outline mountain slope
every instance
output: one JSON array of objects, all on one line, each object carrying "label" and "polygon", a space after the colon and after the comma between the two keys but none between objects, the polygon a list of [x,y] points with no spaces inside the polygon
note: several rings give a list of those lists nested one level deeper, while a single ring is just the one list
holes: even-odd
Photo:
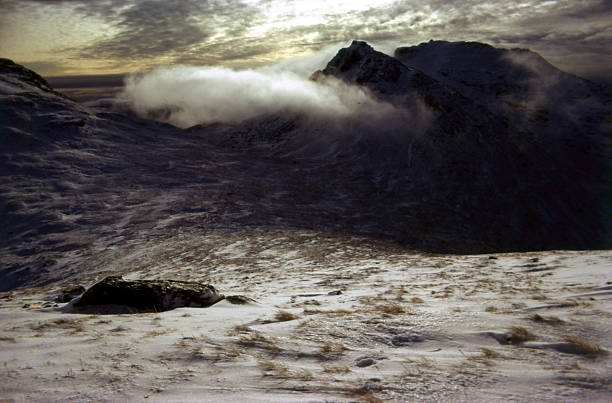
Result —
[{"label": "mountain slope", "polygon": [[609,139],[596,119],[585,132],[537,133],[512,116],[479,104],[448,84],[371,48],[359,41],[337,54],[325,69],[312,76],[323,83],[331,77],[359,86],[372,95],[384,110],[338,119],[315,117],[295,112],[254,118],[234,126],[200,126],[185,130],[103,108],[87,108],[51,90],[35,73],[3,60],[0,77],[0,215],[3,224],[0,230],[0,283],[5,291],[22,285],[43,284],[89,273],[116,273],[115,261],[127,258],[136,249],[145,250],[179,234],[213,234],[270,229],[313,229],[394,241],[406,246],[439,252],[480,252],[561,248],[605,248],[610,246],[608,198]]},{"label": "mountain slope", "polygon": [[[355,202],[361,200],[377,224],[367,224],[405,243],[438,250],[466,251],[512,249],[581,248],[609,245],[609,214],[606,210],[606,137],[596,124],[583,127],[579,131],[568,129],[551,133],[523,123],[530,119],[526,113],[506,114],[494,108],[490,110],[452,87],[373,49],[364,42],[355,41],[350,47],[341,50],[323,70],[315,73],[311,79],[324,82],[327,77],[334,77],[366,89],[379,99],[408,112],[400,122],[378,121],[372,126],[349,120],[333,124],[274,117],[281,131],[252,120],[227,131],[226,144],[234,144],[267,146],[273,156],[296,154],[295,139],[307,137],[306,142],[321,142],[319,134],[324,133],[326,138],[350,139],[351,144],[329,146],[336,151],[334,163],[341,167],[332,177],[323,169],[321,175],[330,185],[325,197],[351,182],[365,193],[347,190],[344,194]],[[413,129],[422,125],[418,118],[428,115],[428,122],[421,131]],[[556,125],[572,127],[566,117]],[[393,136],[382,135],[392,126]],[[256,133],[277,133],[269,138]],[[340,131],[337,137],[328,135]]]},{"label": "mountain slope", "polygon": [[[516,125],[522,117],[524,127],[533,131],[544,132],[551,137],[557,130],[588,131],[601,130],[602,118],[610,106],[601,86],[557,69],[538,54],[525,49],[498,49],[486,44],[474,42],[459,42],[431,41],[417,46],[396,48],[394,57],[406,65],[424,72],[428,75],[474,101],[513,120]],[[555,124],[559,120],[563,124]]]}]

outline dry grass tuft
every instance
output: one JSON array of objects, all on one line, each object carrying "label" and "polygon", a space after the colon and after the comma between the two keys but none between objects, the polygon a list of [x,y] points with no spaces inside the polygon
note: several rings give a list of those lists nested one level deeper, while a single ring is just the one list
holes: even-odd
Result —
[{"label": "dry grass tuft", "polygon": [[162,329],[164,330],[153,330],[146,333],[143,337],[144,338],[151,337],[155,337],[168,334],[170,330],[166,329]]},{"label": "dry grass tuft", "polygon": [[481,351],[483,355],[483,358],[491,359],[493,358],[497,358],[501,357],[501,355],[495,351],[488,348],[480,348]]},{"label": "dry grass tuft", "polygon": [[251,330],[248,326],[244,325],[236,325],[231,329],[227,331],[227,335],[230,336],[236,336],[240,334],[249,333]]},{"label": "dry grass tuft", "polygon": [[306,380],[310,380],[314,377],[311,372],[307,370],[302,368],[298,369],[291,369],[285,365],[281,363],[275,361],[265,360],[259,360],[258,363],[259,366],[262,371],[262,376],[272,376],[284,378],[296,378]]},{"label": "dry grass tuft", "polygon": [[272,375],[282,377],[289,377],[289,370],[287,366],[283,364],[274,361],[266,360],[258,360],[258,364],[261,370],[262,370],[263,376],[268,376]]},{"label": "dry grass tuft", "polygon": [[215,361],[233,361],[237,358],[242,354],[239,349],[233,348],[225,348],[218,346],[217,345],[216,350]]},{"label": "dry grass tuft", "polygon": [[494,306],[488,306],[485,308],[485,312],[490,312],[490,313],[498,311],[496,310],[498,309]]},{"label": "dry grass tuft", "polygon": [[262,335],[261,333],[253,331],[247,335],[241,336],[239,340],[238,339],[238,344],[244,347],[259,348],[267,351],[273,354],[277,354],[281,352],[281,348],[272,340]]},{"label": "dry grass tuft", "polygon": [[282,311],[278,311],[275,315],[275,319],[280,322],[289,321],[294,320],[299,318],[299,316],[295,314],[285,311],[280,310]]},{"label": "dry grass tuft", "polygon": [[83,325],[85,321],[86,323],[86,318],[60,318],[44,323],[39,322],[37,325],[33,325],[32,328],[33,330],[42,331],[46,329],[53,328],[69,329],[76,333],[83,332],[84,330]]},{"label": "dry grass tuft", "polygon": [[566,342],[571,344],[575,347],[578,354],[590,357],[606,356],[609,355],[609,352],[601,347],[600,345],[583,340],[575,338],[565,338]]},{"label": "dry grass tuft", "polygon": [[327,342],[327,343],[323,344],[316,354],[317,357],[322,360],[331,360],[339,358],[347,349],[343,344]]},{"label": "dry grass tuft", "polygon": [[535,314],[529,318],[534,321],[534,322],[552,324],[550,325],[557,325],[563,323],[564,323],[564,321],[557,317],[553,316],[546,317],[538,314]]},{"label": "dry grass tuft", "polygon": [[377,309],[381,311],[386,314],[394,315],[401,314],[406,312],[406,309],[402,306],[398,304],[390,304],[388,305],[377,305]]},{"label": "dry grass tuft", "polygon": [[422,298],[416,297],[414,297],[409,300],[413,303],[424,303],[424,300]]},{"label": "dry grass tuft", "polygon": [[384,401],[377,397],[373,395],[373,389],[377,389],[379,388],[374,388],[370,385],[367,384],[363,386],[358,388],[345,388],[340,390],[346,393],[355,395],[360,397],[364,402],[371,403],[383,403]]},{"label": "dry grass tuft", "polygon": [[505,338],[506,342],[510,344],[519,344],[529,340],[532,340],[536,337],[526,329],[522,327],[513,327],[506,333]]},{"label": "dry grass tuft", "polygon": [[325,365],[324,363],[323,368],[323,372],[328,373],[346,373],[350,372],[350,370],[348,366],[337,366]]}]

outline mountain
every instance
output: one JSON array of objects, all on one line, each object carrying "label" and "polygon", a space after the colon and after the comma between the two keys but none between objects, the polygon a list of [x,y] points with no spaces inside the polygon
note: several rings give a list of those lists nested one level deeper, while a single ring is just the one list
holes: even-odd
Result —
[{"label": "mountain", "polygon": [[498,49],[486,44],[474,42],[459,42],[431,41],[417,46],[396,48],[394,57],[406,65],[425,72],[431,77],[457,91],[463,95],[497,113],[512,119],[516,126],[521,120],[524,128],[546,136],[554,136],[558,130],[585,132],[601,130],[598,126],[605,122],[604,115],[609,111],[610,101],[605,95],[601,86],[571,74],[562,71],[554,67],[538,54],[526,49]]},{"label": "mountain", "polygon": [[[527,70],[508,61],[505,55],[514,53],[476,44],[432,43],[398,50],[394,58],[376,51],[366,43],[357,41],[341,51],[311,79],[322,84],[335,79],[363,89],[388,111],[340,118],[314,117],[297,111],[259,116],[237,124],[197,126],[185,130],[105,107],[86,107],[56,92],[37,74],[5,59],[0,60],[0,245],[0,283],[5,291],[24,285],[45,284],[73,277],[117,273],[119,262],[137,262],[140,250],[154,250],[178,236],[217,236],[272,229],[303,229],[362,236],[433,252],[482,252],[574,248],[610,248],[610,137],[605,114],[609,104],[592,83],[558,71],[535,55],[528,56],[559,78],[554,88],[562,88],[565,79],[571,94],[561,92],[564,110],[588,99],[588,111],[575,107],[572,114],[552,110],[559,100],[550,101],[547,114],[531,107],[528,95],[538,81],[530,80],[522,87],[511,83]],[[475,55],[483,53],[486,62],[474,62]],[[482,65],[493,73],[477,75]]]},{"label": "mountain", "polygon": [[[340,50],[324,69],[313,74],[312,79],[322,83],[330,76],[369,90],[376,98],[407,111],[407,116],[401,123],[377,121],[372,127],[351,121],[313,124],[302,119],[278,116],[267,119],[250,121],[224,132],[225,144],[242,148],[256,145],[259,151],[266,149],[269,155],[303,157],[304,144],[318,143],[322,156],[317,175],[330,185],[315,192],[322,198],[350,203],[342,210],[346,212],[362,211],[361,217],[351,222],[406,244],[438,251],[472,251],[562,248],[584,248],[609,245],[609,193],[607,147],[610,138],[605,125],[606,100],[593,84],[559,71],[559,77],[568,79],[568,86],[589,85],[588,96],[596,105],[581,112],[582,98],[567,98],[564,109],[574,106],[574,114],[549,112],[546,118],[534,119],[530,110],[512,106],[510,113],[491,101],[484,102],[473,93],[438,78],[434,71],[421,70],[432,63],[413,65],[376,51],[366,43],[355,41],[347,48]],[[453,65],[457,54],[477,65],[471,54],[473,48],[487,50],[498,56],[507,53],[489,46],[459,43],[455,54],[439,51],[449,65]],[[508,75],[498,78],[510,87],[517,74],[509,61],[505,68],[497,67],[496,74],[506,71]],[[394,136],[375,135],[390,130]],[[420,118],[424,115],[429,117],[425,126]],[[324,141],[316,133],[325,133]]]}]

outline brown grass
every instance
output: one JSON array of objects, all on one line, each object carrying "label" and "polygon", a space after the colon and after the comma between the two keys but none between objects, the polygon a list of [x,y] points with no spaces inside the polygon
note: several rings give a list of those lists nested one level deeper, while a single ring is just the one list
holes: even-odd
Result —
[{"label": "brown grass", "polygon": [[410,301],[413,303],[424,303],[424,300],[422,298],[416,297],[412,297]]},{"label": "brown grass", "polygon": [[483,358],[491,359],[493,358],[497,358],[501,357],[501,355],[495,351],[488,348],[480,348],[481,351],[483,355]]},{"label": "brown grass", "polygon": [[323,372],[328,373],[346,373],[350,372],[350,370],[348,366],[339,366],[323,365]]},{"label": "brown grass", "polygon": [[238,344],[244,347],[258,348],[266,350],[273,354],[278,354],[281,350],[279,346],[272,340],[264,336],[258,332],[252,332],[247,335],[241,336],[239,340],[238,339]]},{"label": "brown grass", "polygon": [[601,347],[600,345],[583,340],[575,338],[565,338],[566,342],[571,344],[576,347],[580,355],[591,357],[605,356],[609,355],[609,352]]},{"label": "brown grass", "polygon": [[265,360],[261,360],[257,362],[264,376],[268,376],[272,375],[282,377],[289,377],[289,370],[287,366],[283,364],[273,361]]},{"label": "brown grass", "polygon": [[236,336],[240,334],[249,333],[251,330],[248,326],[244,325],[236,325],[231,329],[227,331],[227,335],[230,336]]},{"label": "brown grass", "polygon": [[512,327],[505,335],[506,342],[510,344],[519,344],[529,340],[532,340],[536,337],[526,329],[522,327]]},{"label": "brown grass", "polygon": [[371,403],[384,403],[384,401],[377,397],[373,395],[371,389],[367,384],[363,386],[358,388],[345,388],[341,389],[341,391],[348,394],[352,394],[360,397],[364,402]]},{"label": "brown grass", "polygon": [[280,310],[282,311],[278,311],[275,315],[275,319],[280,322],[289,321],[294,320],[299,318],[299,316],[295,314],[285,311]]},{"label": "brown grass", "polygon": [[379,310],[386,314],[394,315],[401,314],[406,312],[406,309],[402,306],[398,304],[390,304],[388,305],[378,305],[377,308]]},{"label": "brown grass", "polygon": [[306,315],[324,314],[333,315],[342,315],[351,314],[354,313],[350,311],[345,309],[326,310],[314,309],[304,309],[303,313]]},{"label": "brown grass", "polygon": [[339,358],[347,349],[343,344],[327,342],[327,343],[323,344],[316,354],[317,357],[322,360],[330,360]]},{"label": "brown grass", "polygon": [[553,325],[557,325],[563,323],[564,323],[564,321],[557,317],[553,316],[546,317],[538,314],[534,314],[534,315],[530,317],[530,319],[536,322],[543,323],[545,323]]}]

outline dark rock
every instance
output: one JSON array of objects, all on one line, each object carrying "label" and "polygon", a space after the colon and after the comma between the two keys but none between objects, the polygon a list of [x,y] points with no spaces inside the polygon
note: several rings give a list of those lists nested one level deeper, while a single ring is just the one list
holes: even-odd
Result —
[{"label": "dark rock", "polygon": [[340,290],[335,290],[337,291],[332,291],[328,293],[328,295],[333,296],[338,295],[342,295],[342,291]]},{"label": "dark rock", "polygon": [[356,364],[359,367],[365,367],[373,365],[376,361],[374,359],[370,358],[362,358],[357,361]]},{"label": "dark rock", "polygon": [[68,302],[79,296],[85,292],[86,291],[85,287],[81,286],[74,286],[76,287],[67,288],[61,291],[59,295],[57,296],[56,301],[62,303]]},{"label": "dark rock", "polygon": [[393,337],[391,341],[394,346],[403,346],[409,344],[418,342],[422,342],[425,340],[422,336],[415,334],[405,334],[401,335],[397,335]]},{"label": "dark rock", "polygon": [[167,280],[125,280],[118,276],[109,276],[86,291],[72,306],[76,307],[106,305],[125,306],[133,308],[141,312],[154,312],[171,310],[180,307],[208,307],[225,298],[220,295],[213,286],[201,283]]},{"label": "dark rock", "polygon": [[234,295],[230,296],[226,296],[225,299],[226,300],[230,303],[236,305],[245,305],[247,304],[256,302],[256,301],[252,299],[242,295]]}]

